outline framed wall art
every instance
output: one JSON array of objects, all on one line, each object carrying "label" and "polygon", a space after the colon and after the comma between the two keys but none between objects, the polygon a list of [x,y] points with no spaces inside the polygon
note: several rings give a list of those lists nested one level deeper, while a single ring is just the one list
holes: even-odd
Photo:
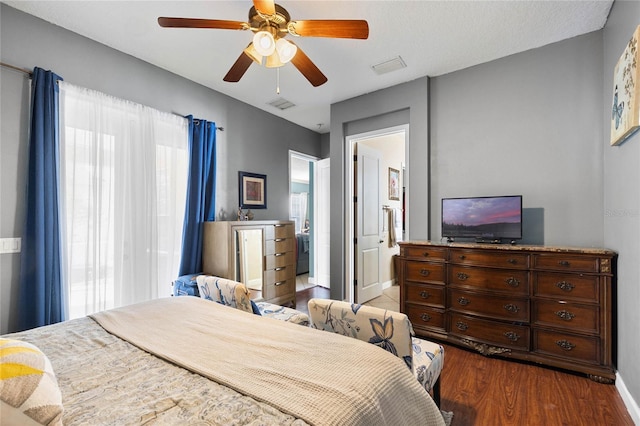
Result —
[{"label": "framed wall art", "polygon": [[639,73],[640,52],[638,45],[640,37],[640,26],[638,26],[618,61],[614,71],[613,91],[612,98],[611,129],[611,136],[610,141],[611,145],[619,145],[636,131],[640,128],[640,71]]},{"label": "framed wall art", "polygon": [[266,175],[239,171],[239,207],[242,209],[246,208],[251,209],[267,209],[267,198]]},{"label": "framed wall art", "polygon": [[388,179],[389,189],[389,200],[399,200],[400,191],[399,184],[400,186],[399,177],[399,170],[393,168],[389,168],[389,175]]}]

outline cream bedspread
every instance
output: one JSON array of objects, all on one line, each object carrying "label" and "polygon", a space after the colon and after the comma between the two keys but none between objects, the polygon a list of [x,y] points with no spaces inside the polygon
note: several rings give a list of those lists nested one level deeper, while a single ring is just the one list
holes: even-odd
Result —
[{"label": "cream bedspread", "polygon": [[149,352],[260,401],[266,402],[281,411],[315,425],[444,425],[443,419],[436,405],[415,379],[402,360],[365,342],[284,322],[256,316],[198,298],[188,297],[175,297],[162,299],[94,314],[93,318],[111,333]]}]

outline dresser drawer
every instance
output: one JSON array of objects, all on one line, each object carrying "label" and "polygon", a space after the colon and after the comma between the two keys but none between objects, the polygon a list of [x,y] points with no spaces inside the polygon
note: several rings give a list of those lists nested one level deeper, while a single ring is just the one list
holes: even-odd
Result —
[{"label": "dresser drawer", "polygon": [[519,295],[528,296],[529,292],[528,277],[528,272],[521,270],[492,269],[477,267],[470,267],[458,265],[450,265],[448,284],[453,285],[492,290]]},{"label": "dresser drawer", "polygon": [[274,283],[280,282],[286,280],[290,278],[295,278],[295,265],[290,265],[286,266],[278,267],[271,270],[265,270],[264,273],[265,284],[268,285]]},{"label": "dresser drawer", "polygon": [[533,329],[532,350],[535,352],[567,359],[573,361],[578,361],[596,364],[601,363],[600,348],[600,339],[596,337],[578,336],[537,329]]},{"label": "dresser drawer", "polygon": [[440,283],[444,284],[445,274],[445,264],[443,263],[420,262],[416,261],[407,261],[405,264],[405,280],[410,281],[430,283]]},{"label": "dresser drawer", "polygon": [[593,256],[578,256],[560,253],[542,253],[533,255],[533,269],[539,269],[576,272],[591,272],[595,273],[599,271],[599,257]]},{"label": "dresser drawer", "polygon": [[556,298],[596,302],[599,300],[599,277],[591,275],[551,273],[543,272],[533,272],[533,294],[537,296],[552,297]]},{"label": "dresser drawer", "polygon": [[269,255],[290,252],[294,251],[294,239],[290,238],[280,238],[282,239],[266,240],[265,243],[265,255]]},{"label": "dresser drawer", "polygon": [[571,303],[564,303],[546,300],[534,300],[532,303],[532,323],[536,325],[549,326],[557,328],[562,328],[570,331],[595,333],[599,333],[599,307],[592,305],[587,305]]},{"label": "dresser drawer", "polygon": [[265,265],[264,270],[270,270],[275,269],[281,267],[293,265],[295,264],[295,259],[294,252],[289,252],[272,254],[264,256],[265,260]]},{"label": "dresser drawer", "polygon": [[434,306],[444,308],[445,306],[445,291],[443,286],[434,286],[417,284],[407,283],[405,287],[405,294],[406,302]]},{"label": "dresser drawer", "polygon": [[496,346],[516,349],[528,351],[530,342],[529,327],[513,324],[509,324],[488,320],[471,317],[456,313],[452,313],[450,317],[450,334],[462,337],[468,337],[480,340]]},{"label": "dresser drawer", "polygon": [[288,223],[286,224],[266,225],[264,228],[265,236],[265,240],[271,240],[285,238],[292,238],[295,236],[294,225],[293,223]]},{"label": "dresser drawer", "polygon": [[447,249],[443,247],[417,246],[401,246],[400,251],[400,256],[408,258],[426,260],[437,260],[444,261],[446,258]]},{"label": "dresser drawer", "polygon": [[529,323],[529,300],[491,294],[479,294],[467,292],[455,289],[449,289],[450,304],[451,309],[459,312],[472,313],[499,319]]},{"label": "dresser drawer", "polygon": [[429,329],[434,331],[445,332],[445,315],[443,310],[433,308],[424,306],[406,304],[405,306],[406,310],[405,312],[414,328],[418,329],[420,328]]},{"label": "dresser drawer", "polygon": [[295,295],[295,277],[290,278],[275,282],[268,282],[264,284],[264,294],[263,298],[267,300],[276,298],[283,297],[290,295]]},{"label": "dresser drawer", "polygon": [[529,265],[529,255],[525,253],[497,252],[484,252],[479,250],[461,249],[451,249],[450,256],[450,263],[468,265],[508,268],[515,269],[527,269]]}]

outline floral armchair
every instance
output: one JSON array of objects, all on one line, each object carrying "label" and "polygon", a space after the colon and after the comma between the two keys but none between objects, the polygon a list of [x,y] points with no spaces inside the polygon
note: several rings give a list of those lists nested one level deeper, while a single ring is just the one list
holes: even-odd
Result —
[{"label": "floral armchair", "polygon": [[196,280],[200,297],[209,300],[216,302],[250,313],[272,318],[305,326],[309,326],[309,318],[306,314],[296,310],[266,302],[253,302],[250,298],[250,293],[246,286],[242,283],[227,279],[209,275],[199,275]]},{"label": "floral armchair", "polygon": [[404,314],[379,308],[340,301],[321,299],[311,299],[308,303],[309,312],[312,328],[328,331],[359,339],[373,344],[404,360],[408,368],[412,370],[416,378],[427,392],[432,392],[434,401],[440,406],[440,385],[439,376],[442,370],[444,361],[444,348],[439,344],[414,337],[413,329],[408,317]]}]

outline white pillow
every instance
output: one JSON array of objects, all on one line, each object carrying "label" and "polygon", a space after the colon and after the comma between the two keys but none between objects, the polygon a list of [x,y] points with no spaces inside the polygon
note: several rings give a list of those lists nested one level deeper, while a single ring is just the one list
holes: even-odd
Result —
[{"label": "white pillow", "polygon": [[32,344],[18,340],[0,338],[0,425],[29,425],[33,424],[52,425],[62,425],[62,417],[63,411],[62,398],[52,366],[45,354]]}]

